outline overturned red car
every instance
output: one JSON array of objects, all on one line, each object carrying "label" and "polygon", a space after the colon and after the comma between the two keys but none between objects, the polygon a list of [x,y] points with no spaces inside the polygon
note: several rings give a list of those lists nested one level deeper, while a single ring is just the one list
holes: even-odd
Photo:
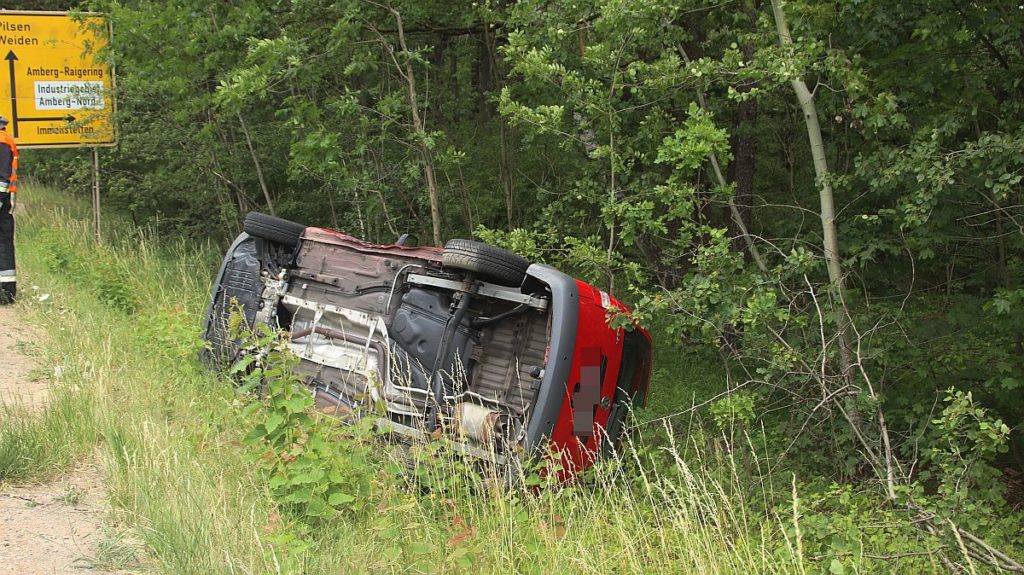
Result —
[{"label": "overturned red car", "polygon": [[378,424],[398,436],[413,440],[441,434],[463,453],[509,467],[552,453],[560,454],[560,478],[567,479],[592,465],[598,454],[612,451],[619,443],[630,409],[646,401],[651,373],[651,339],[644,329],[612,329],[608,315],[628,311],[621,302],[598,289],[544,264],[533,264],[518,255],[484,243],[455,239],[442,248],[405,246],[404,237],[393,245],[375,245],[332,230],[310,227],[256,212],[247,215],[244,230],[227,252],[213,286],[204,332],[212,357],[225,366],[247,351],[228,334],[227,317],[239,305],[249,325],[259,321],[288,333],[290,349],[300,358],[299,370],[321,409],[341,412],[358,411],[370,401],[384,409],[365,411],[388,414]]}]

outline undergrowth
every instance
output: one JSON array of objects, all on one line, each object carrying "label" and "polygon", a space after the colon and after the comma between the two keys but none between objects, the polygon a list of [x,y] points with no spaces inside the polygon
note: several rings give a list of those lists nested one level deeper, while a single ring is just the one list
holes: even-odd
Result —
[{"label": "undergrowth", "polygon": [[[405,448],[384,441],[368,417],[347,425],[316,411],[310,393],[295,384],[287,354],[276,352],[236,370],[248,382],[241,389],[198,363],[200,324],[219,250],[209,246],[167,241],[128,226],[107,229],[104,244],[96,243],[87,224],[51,207],[67,199],[35,186],[26,194],[36,198],[19,220],[19,256],[25,294],[17,312],[32,315],[47,326],[50,342],[45,368],[63,375],[44,414],[0,413],[0,481],[46,478],[98,450],[113,510],[108,522],[131,531],[143,546],[150,568],[161,573],[827,573],[942,572],[932,551],[944,542],[915,530],[906,515],[880,505],[872,493],[779,473],[752,448],[751,431],[730,435],[691,418],[678,427],[646,414],[620,458],[602,462],[579,482],[568,486],[512,487],[492,481],[439,442]],[[259,345],[273,349],[274,333],[258,333]]]}]

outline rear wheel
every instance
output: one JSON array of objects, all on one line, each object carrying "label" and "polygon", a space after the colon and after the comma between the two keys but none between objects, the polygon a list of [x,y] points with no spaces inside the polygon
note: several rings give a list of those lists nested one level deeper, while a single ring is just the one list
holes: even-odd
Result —
[{"label": "rear wheel", "polygon": [[244,231],[252,236],[265,239],[289,248],[293,248],[297,245],[302,234],[306,228],[305,225],[274,216],[258,212],[250,212],[246,217],[244,223]]},{"label": "rear wheel", "polygon": [[443,266],[477,273],[484,279],[488,279],[504,285],[521,285],[525,278],[526,271],[530,264],[528,260],[516,254],[503,249],[480,242],[462,239],[454,239],[446,243],[442,256]]}]

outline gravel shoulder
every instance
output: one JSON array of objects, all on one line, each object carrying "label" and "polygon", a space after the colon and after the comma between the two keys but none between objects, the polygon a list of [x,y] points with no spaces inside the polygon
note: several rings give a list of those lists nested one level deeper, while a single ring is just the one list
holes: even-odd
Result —
[{"label": "gravel shoulder", "polygon": [[[0,483],[0,574],[25,575],[86,574],[103,575],[129,572],[117,568],[136,563],[132,550],[134,546],[123,542],[118,534],[105,531],[103,521],[106,510],[106,498],[101,471],[95,463],[84,462],[63,476],[45,483],[12,485]],[[0,417],[31,417],[45,409],[49,394],[47,379],[40,370],[44,331],[22,319],[25,311],[16,306],[1,306],[0,314]]]}]

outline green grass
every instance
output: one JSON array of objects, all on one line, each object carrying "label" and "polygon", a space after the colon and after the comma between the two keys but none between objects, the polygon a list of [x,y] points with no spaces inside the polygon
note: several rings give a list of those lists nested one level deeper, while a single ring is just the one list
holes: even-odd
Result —
[{"label": "green grass", "polygon": [[42,414],[34,415],[32,411],[17,405],[0,408],[0,482],[11,481],[21,481],[44,478],[59,472],[89,451],[96,442],[98,437],[94,421],[94,402],[89,390],[53,383],[55,389],[54,398]]},{"label": "green grass", "polygon": [[[164,241],[109,219],[102,246],[93,240],[88,220],[68,217],[67,197],[39,186],[25,189],[29,209],[18,221],[21,289],[25,295],[17,309],[47,326],[49,339],[45,361],[63,374],[46,413],[5,412],[0,420],[0,482],[50,477],[98,451],[113,508],[109,524],[127,527],[144,548],[147,569],[172,574],[301,573],[799,573],[819,571],[824,563],[803,557],[801,535],[790,520],[797,514],[761,501],[769,487],[747,485],[730,457],[684,459],[671,431],[662,434],[661,423],[641,428],[623,474],[613,464],[591,476],[586,484],[537,492],[477,488],[427,489],[391,470],[381,448],[368,461],[351,459],[370,485],[354,510],[313,522],[295,515],[272,497],[266,476],[254,459],[261,454],[244,441],[259,415],[244,415],[244,398],[196,362],[200,320],[219,253],[210,246]],[[670,405],[689,404],[690,380],[703,377],[709,390],[716,375],[697,366],[664,362],[653,397],[670,397],[653,412],[668,415]],[[125,564],[136,560],[117,535],[95,559],[97,565]],[[456,472],[443,462],[423,471],[438,484]],[[662,438],[656,449],[644,437],[657,433]],[[45,302],[31,296],[36,293],[52,294]]]},{"label": "green grass", "polygon": [[81,557],[74,563],[74,567],[85,570],[101,570],[115,572],[130,572],[135,573],[142,565],[138,544],[130,538],[128,533],[114,531],[106,529],[96,546],[95,553]]},{"label": "green grass", "polygon": [[[0,422],[0,481],[39,479],[54,475],[99,448],[115,515],[111,521],[129,523],[149,550],[158,569],[167,573],[274,572],[273,558],[262,543],[262,526],[272,504],[236,445],[244,431],[238,421],[233,392],[196,363],[198,322],[216,253],[206,246],[162,242],[129,227],[109,226],[104,246],[94,243],[88,221],[68,218],[66,205],[67,199],[44,188],[27,188],[27,210],[18,219],[18,248],[21,297],[18,313],[29,314],[49,328],[48,364],[62,367],[62,383],[55,389],[50,407],[43,415],[7,413]],[[37,293],[51,294],[45,302],[32,296]]]}]

